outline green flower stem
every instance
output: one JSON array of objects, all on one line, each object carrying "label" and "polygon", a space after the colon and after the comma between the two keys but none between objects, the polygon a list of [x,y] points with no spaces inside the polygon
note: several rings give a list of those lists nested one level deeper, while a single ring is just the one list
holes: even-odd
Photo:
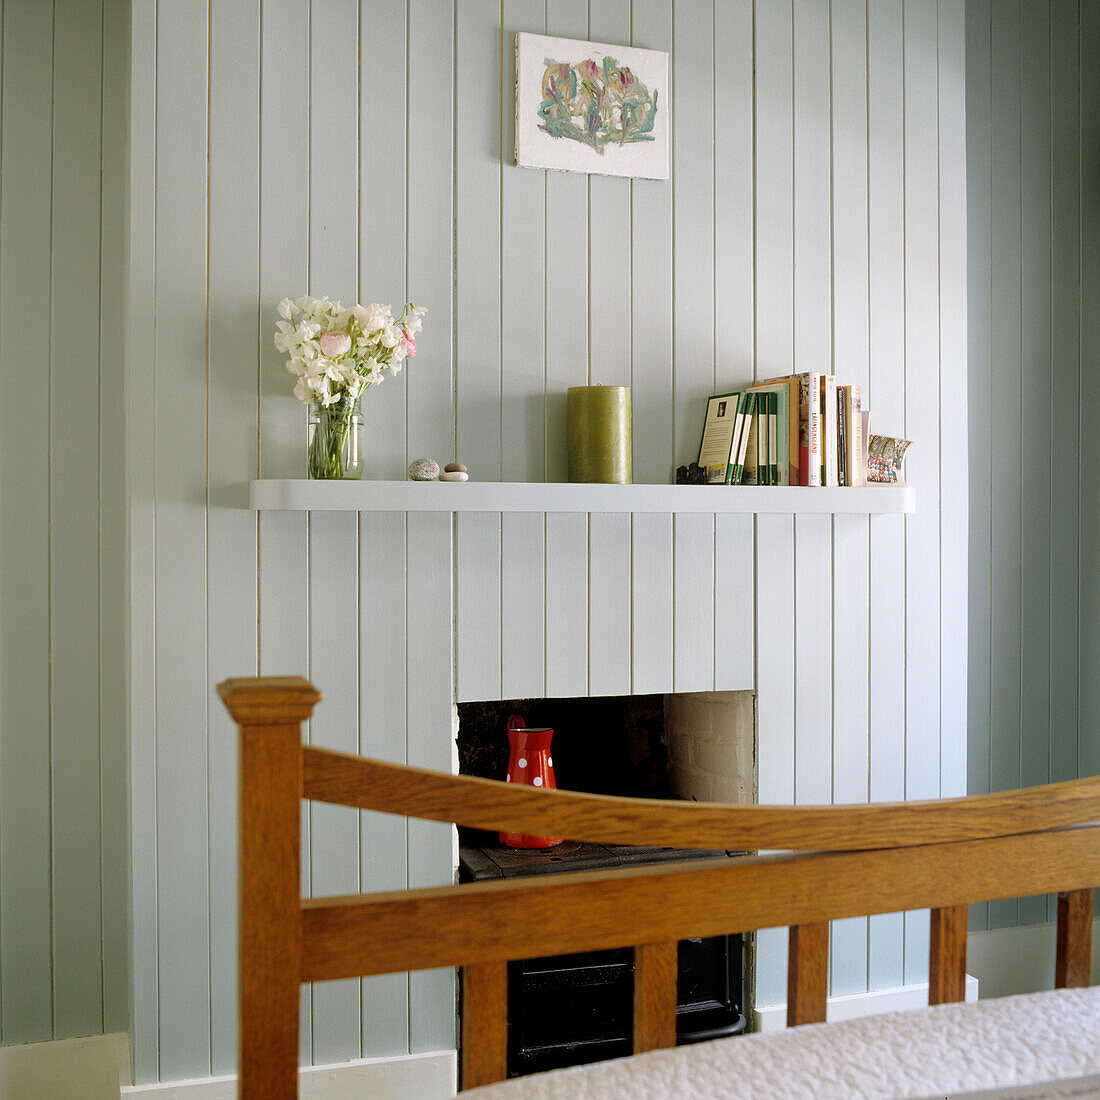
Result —
[{"label": "green flower stem", "polygon": [[345,449],[355,402],[347,400],[342,400],[328,407],[315,407],[316,421],[308,452],[308,467],[310,479],[342,479],[345,474]]}]

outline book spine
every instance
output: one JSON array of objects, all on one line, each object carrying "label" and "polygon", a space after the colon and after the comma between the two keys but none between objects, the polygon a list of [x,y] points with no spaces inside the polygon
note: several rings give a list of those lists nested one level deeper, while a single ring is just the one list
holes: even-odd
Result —
[{"label": "book spine", "polygon": [[725,484],[733,484],[733,477],[742,434],[744,426],[744,412],[748,394],[742,391],[735,394],[735,418],[730,451],[724,479]]},{"label": "book spine", "polygon": [[821,429],[824,446],[824,463],[825,467],[822,484],[828,486],[836,486],[838,482],[838,439],[836,419],[837,401],[835,376],[826,374],[823,378],[823,402],[825,413]]},{"label": "book spine", "polygon": [[806,425],[807,443],[802,464],[803,472],[803,484],[815,487],[821,485],[821,464],[822,460],[821,439],[821,376],[812,373],[807,376],[807,402]]},{"label": "book spine", "polygon": [[836,407],[837,413],[838,461],[838,485],[843,486],[849,485],[848,474],[849,443],[848,419],[848,411],[847,404],[850,387],[838,385]]},{"label": "book spine", "polygon": [[768,461],[768,432],[769,426],[768,413],[770,394],[764,393],[757,396],[757,404],[758,409],[757,420],[757,455],[756,464],[758,485],[770,485]]},{"label": "book spine", "polygon": [[858,487],[866,486],[866,442],[863,432],[863,421],[861,391],[861,385],[851,385],[850,390],[849,415],[850,428],[849,439],[851,457],[850,466],[850,485]]},{"label": "book spine", "polygon": [[769,472],[769,485],[779,485],[778,452],[778,427],[779,395],[775,392],[770,392],[769,398],[768,462]]}]

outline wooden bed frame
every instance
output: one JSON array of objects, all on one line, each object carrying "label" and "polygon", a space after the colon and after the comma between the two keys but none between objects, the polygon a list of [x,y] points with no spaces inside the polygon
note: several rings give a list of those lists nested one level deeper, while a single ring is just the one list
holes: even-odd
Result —
[{"label": "wooden bed frame", "polygon": [[[1092,888],[1100,883],[1100,777],[1009,792],[940,801],[848,806],[734,806],[546,792],[500,782],[439,774],[303,745],[300,728],[322,696],[301,678],[229,679],[218,690],[240,730],[240,1095],[268,1099],[297,1096],[299,983],[446,966],[462,966],[461,1084],[466,1089],[506,1077],[507,962],[530,951],[528,917],[538,912],[540,954],[635,945],[634,1051],[675,1045],[677,943],[680,939],[790,926],[788,1024],[825,1020],[829,920],[927,907],[931,909],[930,1004],[964,1000],[968,903],[1058,891],[1056,987],[1089,984]],[[783,851],[779,854],[565,874],[397,892],[305,899],[300,896],[300,805],[302,798],[488,829],[607,843]]]}]

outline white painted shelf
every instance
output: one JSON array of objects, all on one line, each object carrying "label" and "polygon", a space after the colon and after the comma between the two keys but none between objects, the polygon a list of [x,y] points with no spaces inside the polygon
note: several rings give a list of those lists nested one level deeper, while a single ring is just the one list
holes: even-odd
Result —
[{"label": "white painted shelf", "polygon": [[854,488],[648,485],[500,482],[335,481],[296,479],[264,479],[250,482],[250,507],[255,510],[436,511],[506,512],[639,513],[903,514],[915,512],[915,488],[884,485]]}]

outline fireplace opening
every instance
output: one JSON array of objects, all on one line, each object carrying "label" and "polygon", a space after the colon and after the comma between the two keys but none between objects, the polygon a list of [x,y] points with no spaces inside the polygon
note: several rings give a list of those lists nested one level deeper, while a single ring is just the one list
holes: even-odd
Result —
[{"label": "fireplace opening", "polygon": [[[527,727],[551,727],[553,765],[558,789],[627,796],[747,802],[755,799],[755,712],[752,692],[711,693],[466,702],[457,705],[457,747],[460,773],[490,778],[505,779],[509,764],[508,718],[518,716]],[[509,964],[508,1063],[510,1076],[630,1054],[632,1047],[633,951],[627,949],[528,959]],[[740,1033],[746,1028],[747,946],[740,934],[680,941],[677,1001],[677,1040],[684,1043]],[[568,839],[550,848],[507,847],[494,832],[460,828],[460,878],[470,881],[657,862],[733,856],[734,852],[587,844]]]}]

